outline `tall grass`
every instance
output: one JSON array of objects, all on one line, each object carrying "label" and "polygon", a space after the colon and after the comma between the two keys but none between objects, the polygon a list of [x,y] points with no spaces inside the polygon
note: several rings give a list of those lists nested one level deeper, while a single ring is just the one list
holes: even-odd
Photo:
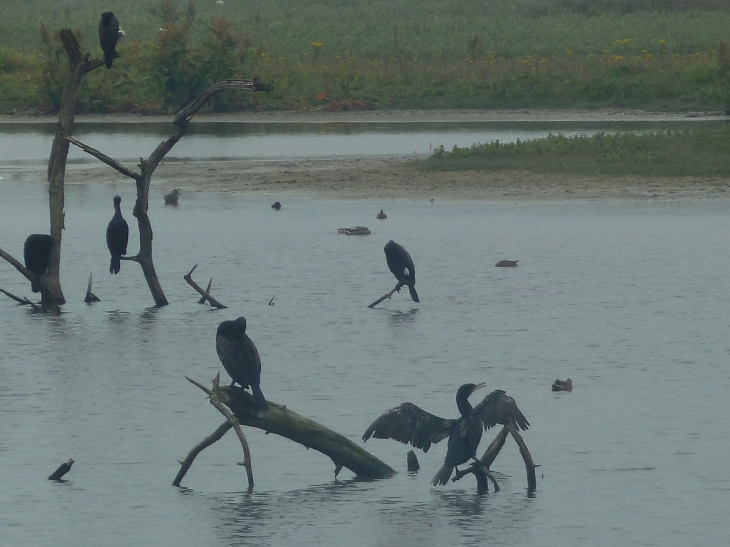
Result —
[{"label": "tall grass", "polygon": [[[718,68],[718,43],[730,43],[730,5],[703,0],[698,4],[714,11],[690,10],[688,0],[666,0],[675,11],[651,11],[657,0],[591,0],[591,14],[584,15],[581,0],[495,0],[477,3],[464,0],[371,2],[364,0],[271,0],[264,3],[247,0],[230,0],[221,6],[212,1],[194,3],[129,0],[112,4],[126,34],[112,71],[98,70],[85,78],[78,108],[90,112],[163,112],[175,110],[215,79],[256,76],[274,86],[274,93],[218,97],[212,109],[403,108],[465,108],[590,107],[618,106],[661,110],[724,109],[730,96],[730,76]],[[96,27],[100,11],[109,7],[108,1],[60,0],[56,2],[5,0],[0,28],[0,108],[5,111],[20,108],[53,111],[57,104],[65,65],[59,44],[52,41],[52,28],[75,27],[84,48],[100,55]],[[46,28],[46,37],[39,36],[39,28]]]}]

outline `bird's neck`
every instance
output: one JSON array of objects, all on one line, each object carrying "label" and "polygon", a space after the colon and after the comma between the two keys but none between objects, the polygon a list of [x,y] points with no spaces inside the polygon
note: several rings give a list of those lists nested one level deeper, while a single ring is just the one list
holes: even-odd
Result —
[{"label": "bird's neck", "polygon": [[473,410],[472,406],[469,402],[467,398],[457,400],[457,406],[460,413],[462,417],[466,418],[470,416]]}]

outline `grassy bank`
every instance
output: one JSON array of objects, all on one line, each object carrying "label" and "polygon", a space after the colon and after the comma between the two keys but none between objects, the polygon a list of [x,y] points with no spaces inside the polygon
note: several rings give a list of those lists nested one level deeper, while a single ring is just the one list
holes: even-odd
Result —
[{"label": "grassy bank", "polygon": [[[727,78],[718,71],[717,46],[723,40],[730,44],[730,4],[719,0],[498,0],[477,4],[463,0],[432,1],[396,0],[391,2],[274,0],[264,3],[240,0],[220,4],[128,0],[112,5],[127,35],[112,71],[99,70],[88,77],[79,97],[82,112],[165,112],[174,110],[216,78],[256,76],[275,85],[274,93],[224,98],[213,109],[404,108],[511,108],[620,106],[658,110],[716,110],[724,107],[728,94]],[[108,2],[75,0],[26,2],[5,0],[0,25],[0,111],[35,109],[52,112],[58,100],[66,62],[52,31],[65,25],[77,29],[85,48],[98,56],[96,25],[101,11],[108,8]],[[47,25],[45,37],[40,31],[42,21]]]},{"label": "grassy bank", "polygon": [[454,148],[451,152],[440,148],[422,166],[428,170],[479,170],[488,171],[511,170],[524,170],[542,173],[561,173],[583,175],[605,174],[610,175],[709,176],[730,177],[730,128],[724,127],[717,129],[708,129],[660,132],[648,134],[625,133],[612,135],[601,133],[591,136],[566,137],[562,135],[552,135],[547,138],[505,144],[497,142],[475,145],[469,148]]}]

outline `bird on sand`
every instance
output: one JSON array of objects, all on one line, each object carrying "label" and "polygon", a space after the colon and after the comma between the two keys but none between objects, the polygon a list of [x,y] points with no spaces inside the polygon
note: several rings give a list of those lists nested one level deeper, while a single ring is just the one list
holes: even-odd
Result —
[{"label": "bird on sand", "polygon": [[119,23],[113,12],[109,11],[102,13],[98,27],[100,44],[105,58],[106,68],[111,70],[113,59],[119,56],[115,50],[119,37]]},{"label": "bird on sand", "polygon": [[113,199],[115,212],[107,227],[106,234],[106,242],[111,255],[111,261],[109,270],[111,274],[119,274],[121,262],[121,257],[126,254],[129,230],[127,222],[122,216],[120,207],[121,197],[117,195]]},{"label": "bird on sand", "polygon": [[[30,234],[24,243],[24,261],[26,268],[32,272],[35,276],[39,277],[44,276],[48,268],[50,254],[53,244],[53,240],[51,236],[46,234]],[[31,283],[32,292],[36,293],[40,291],[35,279]]]},{"label": "bird on sand", "polygon": [[415,288],[415,268],[410,255],[402,246],[391,240],[384,247],[388,267],[398,281],[397,291],[400,292],[400,287],[404,285],[408,286],[411,298],[415,302],[420,302],[418,294]]},{"label": "bird on sand", "polygon": [[225,369],[232,379],[231,388],[237,383],[244,388],[251,387],[255,404],[260,410],[268,410],[268,405],[260,387],[261,362],[257,348],[246,333],[246,320],[243,316],[231,321],[224,321],[219,324],[216,334],[216,351]]},{"label": "bird on sand", "polygon": [[448,446],[444,463],[431,481],[434,486],[447,484],[455,467],[471,460],[477,461],[476,453],[483,431],[498,424],[509,425],[517,429],[526,430],[530,424],[517,406],[514,399],[501,390],[496,390],[487,395],[475,408],[468,401],[469,396],[477,390],[485,387],[485,383],[478,384],[466,383],[459,388],[456,395],[457,406],[461,415],[458,419],[444,419],[429,413],[414,404],[407,402],[384,413],[369,426],[363,435],[363,441],[367,441],[370,437],[395,440],[428,451],[432,443],[436,443],[448,437]]}]

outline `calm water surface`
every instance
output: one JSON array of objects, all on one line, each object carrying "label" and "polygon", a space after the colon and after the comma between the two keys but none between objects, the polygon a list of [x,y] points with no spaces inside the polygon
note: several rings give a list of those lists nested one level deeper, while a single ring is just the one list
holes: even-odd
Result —
[{"label": "calm water surface", "polygon": [[[557,122],[485,123],[325,123],[194,123],[187,134],[166,157],[166,161],[230,160],[324,159],[366,157],[400,157],[416,155],[427,155],[440,146],[450,150],[453,146],[468,147],[475,143],[504,142],[547,137],[550,133],[561,133],[567,136],[621,131],[643,132],[657,130],[715,126],[723,122],[702,121],[676,122],[658,123],[561,123]],[[174,128],[171,124],[155,123],[81,123],[76,125],[75,136],[90,146],[112,154],[118,161],[137,162],[140,156],[147,157],[160,141],[168,137]],[[0,168],[18,166],[45,166],[55,130],[55,124],[10,124],[0,124]],[[69,165],[97,164],[95,160],[72,145],[69,155]]]},{"label": "calm water surface", "polygon": [[[730,201],[675,202],[455,203],[333,201],[286,198],[279,213],[269,209],[274,197],[185,193],[178,208],[163,207],[160,192],[150,199],[157,270],[171,306],[155,309],[138,266],[124,261],[120,275],[110,276],[103,232],[112,214],[111,197],[118,192],[131,229],[130,253],[137,249],[133,186],[96,184],[67,187],[62,280],[67,303],[60,317],[37,313],[0,298],[0,508],[0,544],[72,546],[286,545],[361,546],[414,545],[720,545],[727,538],[730,485],[725,468],[730,451],[728,337]],[[528,496],[523,462],[511,440],[493,466],[503,490],[478,497],[473,479],[434,489],[429,481],[444,460],[445,442],[420,455],[421,471],[413,476],[405,471],[406,445],[374,438],[364,446],[400,472],[393,479],[359,482],[345,469],[335,481],[332,461],[289,441],[248,428],[257,488],[248,496],[240,446],[232,433],[201,454],[178,489],[171,486],[180,459],[223,420],[185,376],[207,383],[221,369],[213,342],[218,322],[244,314],[263,361],[262,388],[267,397],[358,441],[364,429],[381,413],[407,399],[440,416],[456,417],[454,394],[460,383],[484,381],[513,395],[533,426],[523,436],[540,468],[536,495]],[[20,258],[27,234],[48,230],[47,195],[44,185],[0,180],[0,247]],[[415,260],[421,304],[413,304],[403,292],[373,311],[365,306],[394,286],[381,248],[391,238],[406,246]],[[218,312],[201,305],[182,277],[195,264],[199,284],[213,277],[213,294],[230,307]],[[7,263],[1,262],[0,288],[31,297],[29,287]],[[63,484],[45,480],[60,463],[72,457],[77,461]],[[374,234],[361,238],[336,235],[337,226],[368,225]],[[90,271],[101,302],[89,307],[82,302]],[[550,384],[556,378],[573,378],[574,392],[552,394]],[[502,259],[520,259],[518,269],[496,269],[493,264]],[[373,218],[381,207],[389,214],[385,222]]]}]

